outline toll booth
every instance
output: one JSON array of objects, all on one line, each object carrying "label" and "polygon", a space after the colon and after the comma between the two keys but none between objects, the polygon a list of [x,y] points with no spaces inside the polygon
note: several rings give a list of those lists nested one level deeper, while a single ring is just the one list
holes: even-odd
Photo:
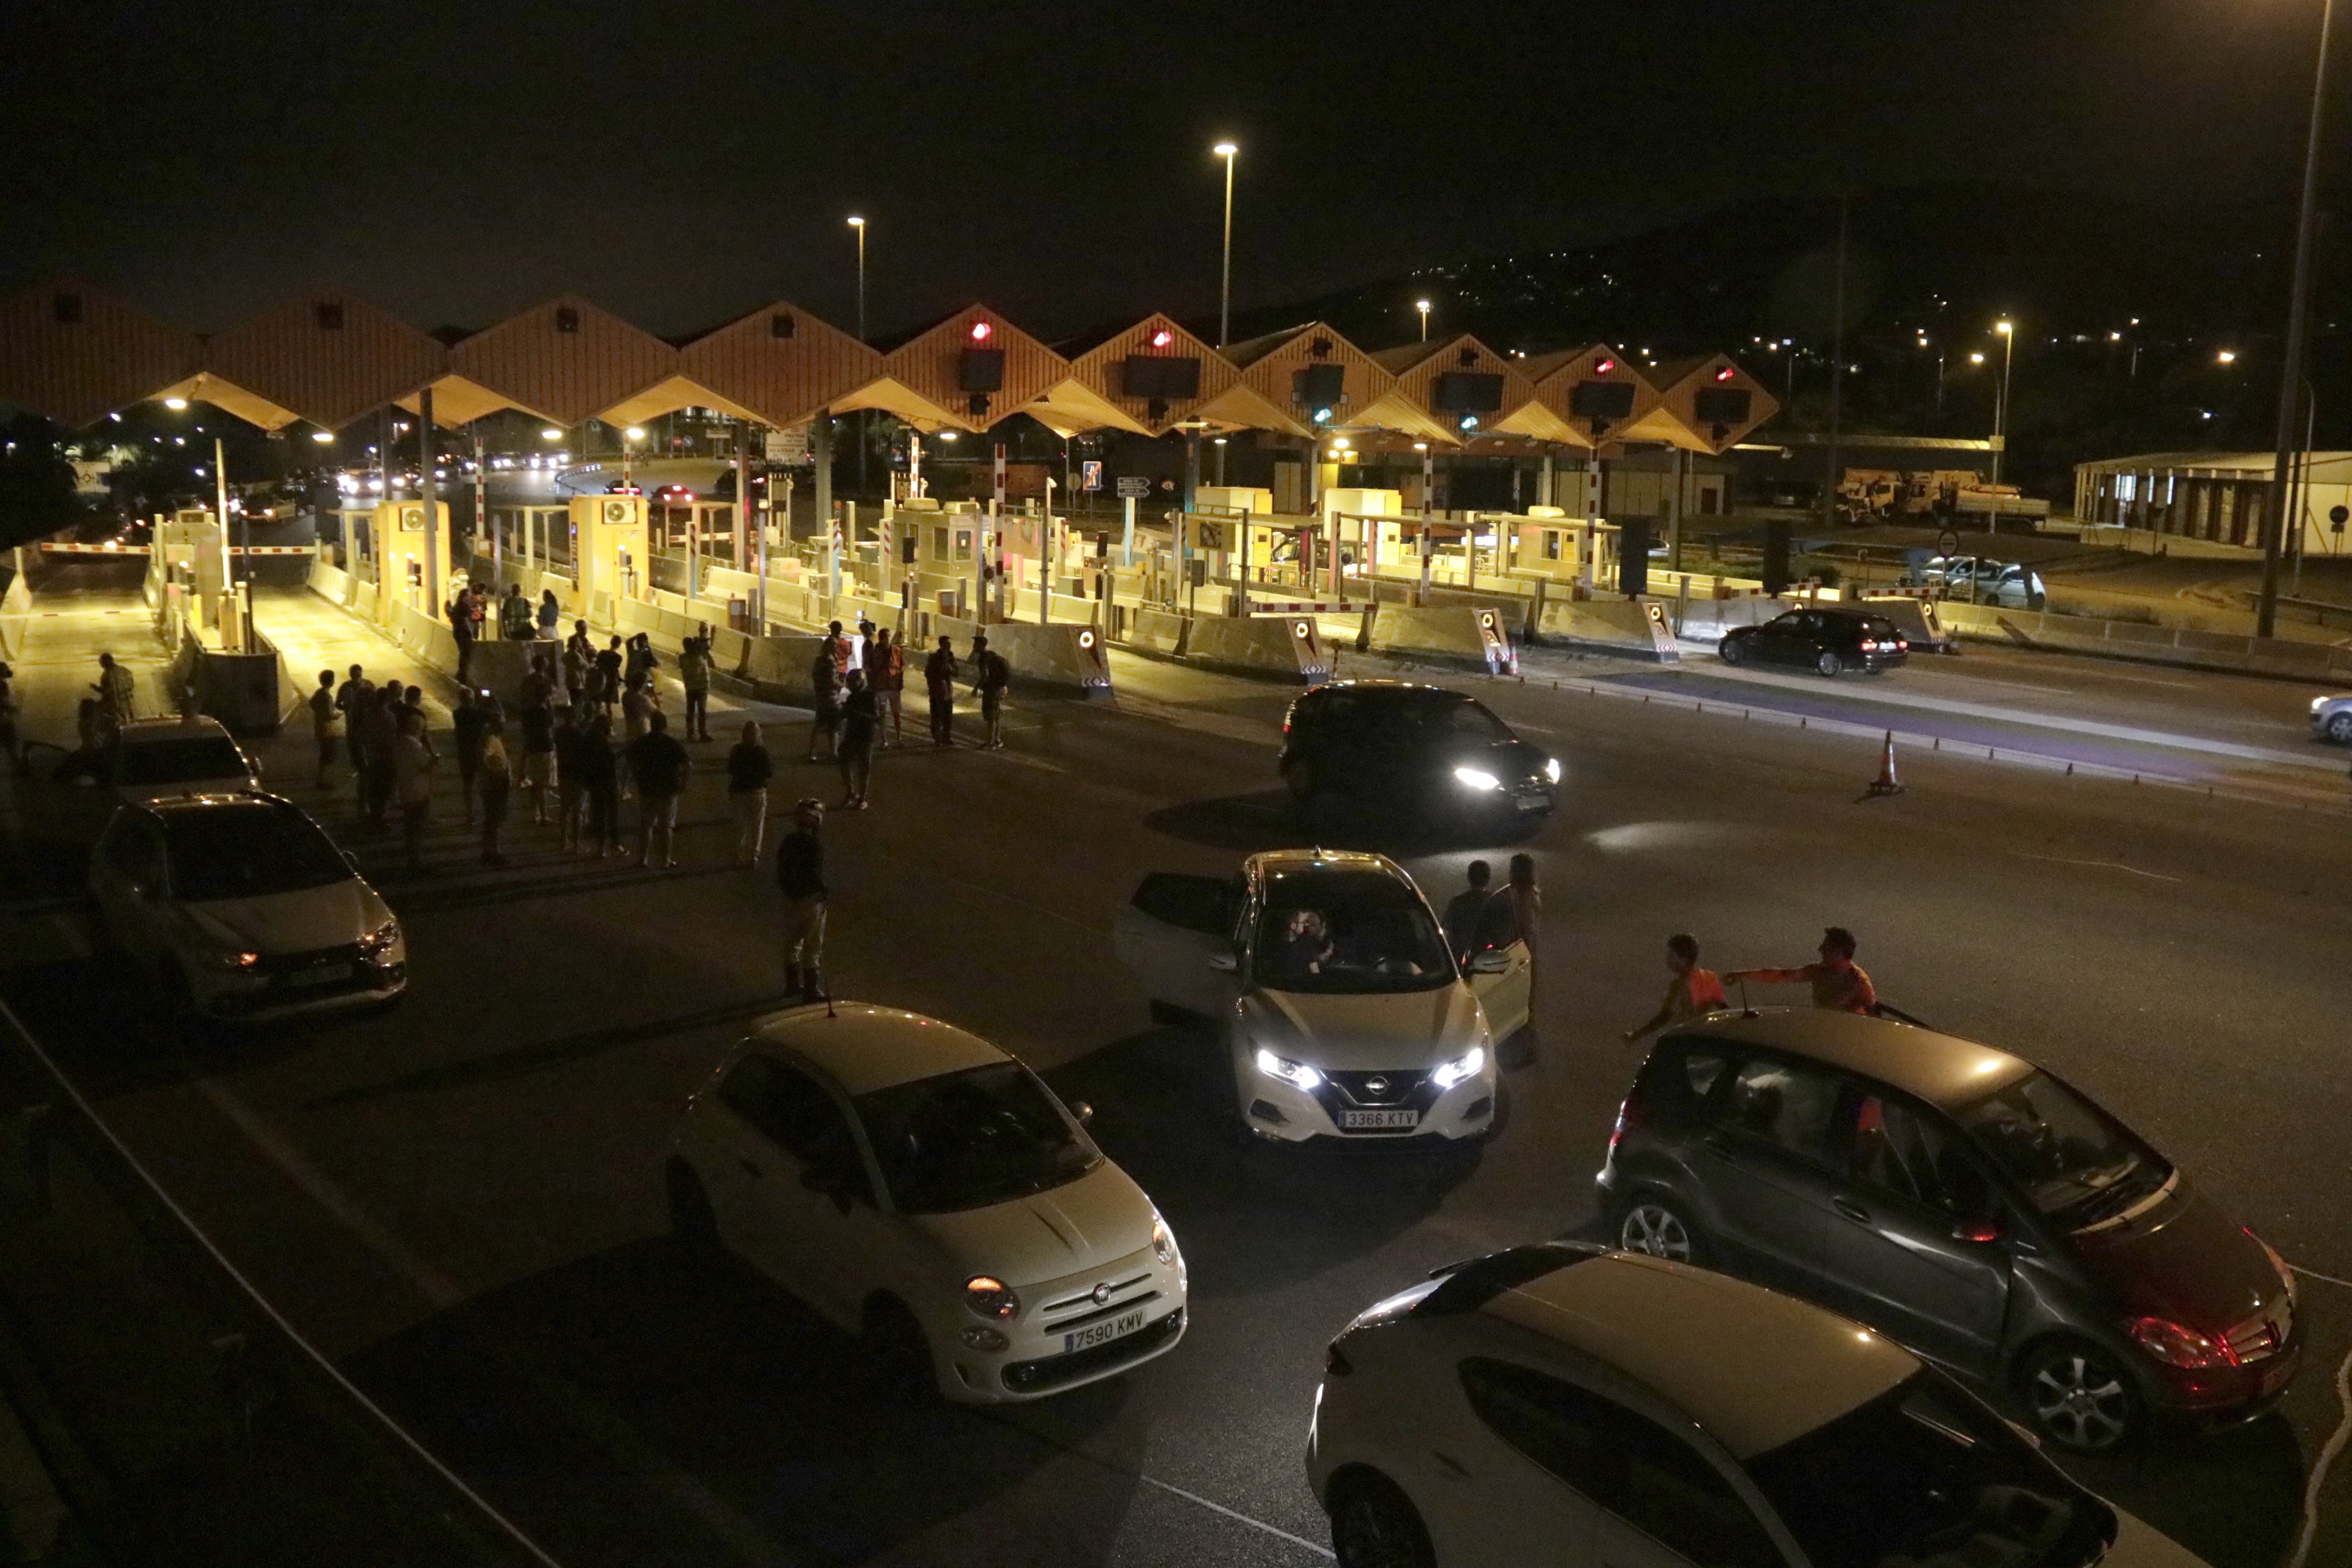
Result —
[{"label": "toll booth", "polygon": [[619,598],[645,598],[649,589],[649,537],[646,499],[641,496],[575,496],[570,504],[573,559],[582,605],[593,620],[609,619],[611,603]]},{"label": "toll booth", "polygon": [[420,500],[386,500],[376,505],[371,530],[379,590],[378,618],[387,626],[394,621],[395,605],[404,605],[429,618],[438,619],[452,576],[449,513],[446,502],[436,502],[436,527],[429,536],[439,559],[429,559],[425,504]]}]

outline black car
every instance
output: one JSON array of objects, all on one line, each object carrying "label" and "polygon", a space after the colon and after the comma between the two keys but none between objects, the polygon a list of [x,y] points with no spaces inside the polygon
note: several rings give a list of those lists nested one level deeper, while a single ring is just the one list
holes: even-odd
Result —
[{"label": "black car", "polygon": [[1561,773],[1558,761],[1521,740],[1486,707],[1464,693],[1438,687],[1395,681],[1339,681],[1318,686],[1295,700],[1286,717],[1278,772],[1294,797],[1304,807],[1340,799],[1413,820],[1533,825],[1552,810]]},{"label": "black car", "polygon": [[1862,1321],[1992,1392],[2011,1395],[2047,1437],[2077,1451],[2110,1448],[2128,1439],[2152,1413],[2209,1424],[2248,1418],[2277,1401],[2301,1360],[2294,1278],[2277,1255],[2190,1185],[2178,1168],[2079,1091],[2025,1060],[1981,1045],[1886,1020],[1814,1009],[1716,1015],[1665,1036],[1644,1065],[1622,1107],[1597,1186],[1620,1246],[1669,1258],[1718,1267],[1810,1299]]},{"label": "black car", "polygon": [[1760,625],[1734,628],[1722,636],[1719,655],[1727,664],[1776,663],[1811,668],[1828,678],[1853,668],[1875,675],[1906,661],[1908,643],[1892,621],[1860,611],[1836,608],[1793,609]]}]

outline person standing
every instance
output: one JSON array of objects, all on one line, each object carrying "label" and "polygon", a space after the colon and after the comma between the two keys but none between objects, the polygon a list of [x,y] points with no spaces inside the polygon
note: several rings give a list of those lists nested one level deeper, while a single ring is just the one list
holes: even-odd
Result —
[{"label": "person standing", "polygon": [[567,640],[561,658],[562,679],[568,705],[575,708],[587,699],[593,674],[593,655],[583,651],[578,637]]},{"label": "person standing", "polygon": [[634,679],[650,687],[660,661],[651,647],[648,634],[641,632],[631,637],[625,647],[624,682]]},{"label": "person standing", "polygon": [[487,867],[503,866],[507,861],[499,849],[499,837],[507,816],[512,779],[510,759],[502,732],[494,728],[486,733],[478,760],[482,832],[481,863]]},{"label": "person standing", "polygon": [[462,686],[468,680],[476,630],[476,621],[470,587],[461,587],[446,607],[446,616],[452,629],[457,649],[456,678]]},{"label": "person standing", "polygon": [[135,680],[131,671],[116,661],[111,652],[101,652],[99,657],[101,676],[92,685],[100,704],[100,721],[117,733],[135,718]]},{"label": "person standing", "polygon": [[820,737],[825,742],[827,758],[837,758],[839,750],[838,735],[841,669],[834,650],[834,638],[828,637],[819,647],[810,665],[809,677],[812,688],[812,721],[807,761],[818,761],[817,747]]},{"label": "person standing", "polygon": [[520,583],[509,584],[506,595],[499,602],[499,634],[502,640],[527,641],[531,639],[533,626],[532,605],[524,594]]},{"label": "person standing", "polygon": [[984,649],[977,657],[982,666],[978,682],[985,735],[984,745],[987,749],[1003,749],[1003,705],[1010,682],[1009,662],[993,649]]},{"label": "person standing", "polygon": [[1681,932],[1667,939],[1665,962],[1671,978],[1657,1013],[1646,1022],[1623,1033],[1622,1039],[1631,1045],[1662,1027],[1692,1021],[1728,1006],[1721,981],[1715,973],[1698,966],[1699,947],[1695,936]]},{"label": "person standing", "polygon": [[645,677],[633,676],[628,679],[622,703],[623,749],[620,774],[623,800],[630,799],[634,792],[634,769],[630,760],[636,743],[649,731],[651,720],[657,715]]},{"label": "person standing", "polygon": [[366,815],[378,827],[383,826],[396,791],[401,729],[398,683],[389,681],[375,692],[368,724],[368,779],[365,805]]},{"label": "person standing", "polygon": [[804,797],[794,805],[795,828],[779,842],[776,858],[777,881],[787,901],[782,931],[786,993],[799,992],[803,1003],[814,1003],[823,996],[822,958],[829,894],[825,879],[822,837],[823,806],[816,799]]},{"label": "person standing", "polygon": [[568,707],[558,716],[553,734],[557,776],[559,843],[565,853],[583,850],[587,796],[586,784],[591,767],[585,757],[586,721],[580,707]]},{"label": "person standing", "polygon": [[640,846],[639,868],[650,866],[656,837],[660,839],[665,868],[676,868],[675,832],[678,798],[691,772],[690,757],[681,743],[667,732],[667,716],[657,711],[650,713],[645,731],[627,744],[628,766],[639,798]]},{"label": "person standing", "polygon": [[430,816],[431,774],[436,762],[424,742],[422,714],[406,714],[398,721],[398,737],[394,745],[396,793],[402,815],[403,838],[406,868],[412,873],[425,872],[422,847]]},{"label": "person standing", "polygon": [[336,702],[334,670],[330,668],[320,672],[318,686],[308,700],[317,750],[316,788],[331,789],[329,771],[335,759],[335,726],[338,716]]},{"label": "person standing", "polygon": [[552,589],[544,589],[537,611],[537,636],[543,640],[554,640],[560,626],[562,608],[556,595]]},{"label": "person standing", "polygon": [[1857,945],[1853,933],[1845,928],[1834,926],[1825,928],[1817,963],[1791,968],[1761,968],[1727,972],[1722,977],[1723,983],[1804,984],[1810,986],[1815,1007],[1869,1016],[1877,1015],[1879,1005],[1871,978],[1854,961]]},{"label": "person standing", "polygon": [[528,694],[520,711],[522,751],[520,772],[522,785],[531,798],[533,825],[544,825],[547,820],[547,795],[553,771],[555,746],[555,714],[544,693],[537,701],[530,700]]},{"label": "person standing", "polygon": [[684,728],[687,740],[709,742],[708,702],[712,660],[707,635],[686,639],[677,666],[685,698]]},{"label": "person standing", "polygon": [[519,690],[520,706],[526,709],[535,705],[551,705],[556,688],[547,655],[532,655],[530,670],[520,683]]},{"label": "person standing", "polygon": [[603,856],[624,853],[619,829],[617,761],[612,739],[612,721],[607,714],[596,712],[581,736],[577,747],[586,813],[586,828],[580,844],[581,852]]},{"label": "person standing", "polygon": [[366,736],[368,715],[373,705],[375,686],[364,678],[362,665],[350,666],[345,679],[337,690],[334,702],[343,720],[347,753],[354,774],[355,793],[364,804],[367,776]]},{"label": "person standing", "polygon": [[616,634],[611,637],[608,647],[595,655],[592,680],[594,700],[609,716],[613,708],[620,702],[625,658],[622,637]]},{"label": "person standing", "polygon": [[[1507,884],[1497,896],[1501,908],[1488,925],[1488,945],[1504,946],[1514,937],[1524,943],[1528,952],[1528,972],[1531,1016],[1538,986],[1541,900],[1533,856],[1517,852],[1509,860]],[[1509,935],[1499,934],[1502,927],[1508,924]]]},{"label": "person standing", "polygon": [[761,852],[772,763],[756,722],[746,721],[738,742],[727,757],[730,812],[737,827],[736,857],[740,865],[755,867]]},{"label": "person standing", "polygon": [[875,692],[881,721],[878,743],[886,749],[903,740],[901,707],[905,666],[903,647],[894,640],[891,630],[884,627],[878,634],[869,667],[869,683]]},{"label": "person standing", "polygon": [[844,809],[866,809],[878,724],[877,700],[862,669],[852,669],[848,675],[837,753],[845,790]]},{"label": "person standing", "polygon": [[959,663],[952,650],[951,639],[943,634],[939,639],[939,647],[926,658],[925,673],[931,739],[936,746],[952,746],[954,685],[960,674]]},{"label": "person standing", "polygon": [[466,826],[473,826],[475,818],[474,803],[476,784],[487,726],[483,704],[485,694],[469,688],[461,690],[458,703],[452,712],[454,743],[460,784],[462,815]]},{"label": "person standing", "polygon": [[1485,934],[1495,894],[1490,886],[1491,867],[1485,859],[1475,859],[1465,868],[1467,889],[1449,900],[1441,917],[1441,927],[1457,961],[1466,965],[1472,956],[1486,946]]}]

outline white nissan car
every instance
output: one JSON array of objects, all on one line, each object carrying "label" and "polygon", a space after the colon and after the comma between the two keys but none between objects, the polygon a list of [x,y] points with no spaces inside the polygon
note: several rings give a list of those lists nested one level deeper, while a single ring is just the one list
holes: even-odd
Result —
[{"label": "white nissan car", "polygon": [[1253,855],[1233,879],[1158,873],[1147,877],[1116,922],[1115,945],[1121,963],[1144,983],[1160,1019],[1207,1018],[1230,1049],[1240,1126],[1264,1138],[1297,1142],[1317,1138],[1484,1137],[1496,1124],[1498,1072],[1495,1047],[1528,1022],[1531,985],[1528,944],[1507,932],[1462,965],[1416,884],[1399,865],[1377,854],[1295,848]]},{"label": "white nissan car", "polygon": [[1330,1344],[1308,1436],[1307,1480],[1328,1515],[1339,1568],[1885,1568],[1894,1564],[2003,1564],[2029,1568],[2204,1568],[2187,1550],[2069,1479],[2025,1435],[1952,1381],[1876,1333],[1812,1305],[1729,1277],[1640,1255],[1555,1242],[1499,1252],[1442,1272],[1361,1314]]},{"label": "white nissan car", "polygon": [[772,1015],[731,1050],[689,1102],[665,1173],[673,1221],[682,1236],[713,1237],[860,1341],[891,1385],[904,1394],[936,1390],[967,1404],[1024,1401],[1113,1375],[1172,1349],[1186,1326],[1187,1271],[1174,1237],[1147,1196],[1087,1135],[1087,1107],[1067,1108],[1024,1066],[978,1037],[922,1015],[864,1004],[819,1004]]},{"label": "white nissan car", "polygon": [[198,1019],[255,1023],[299,1015],[383,1005],[402,994],[407,980],[404,936],[391,910],[314,821],[290,802],[256,791],[171,796],[117,809],[91,853],[89,885],[103,939],[157,981],[180,1014]]}]

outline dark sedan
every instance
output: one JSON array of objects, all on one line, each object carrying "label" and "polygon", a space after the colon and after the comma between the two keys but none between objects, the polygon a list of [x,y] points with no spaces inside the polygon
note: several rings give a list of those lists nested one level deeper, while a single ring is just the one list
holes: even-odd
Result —
[{"label": "dark sedan", "polygon": [[1858,610],[1817,607],[1791,610],[1760,625],[1734,628],[1722,636],[1718,654],[1727,664],[1772,663],[1809,668],[1831,679],[1852,668],[1875,674],[1906,662],[1909,644],[1891,620]]},{"label": "dark sedan", "polygon": [[1517,737],[1507,725],[1470,696],[1444,688],[1396,681],[1339,681],[1318,686],[1294,701],[1286,719],[1278,771],[1293,796],[1305,808],[1338,799],[1420,821],[1532,826],[1551,812],[1562,770],[1556,759]]},{"label": "dark sedan", "polygon": [[1921,1028],[1823,1010],[1718,1015],[1664,1037],[1624,1100],[1597,1184],[1622,1246],[1658,1256],[1714,1265],[1815,1300],[2017,1401],[2045,1436],[2075,1450],[2108,1449],[2128,1439],[2152,1413],[2209,1424],[2242,1419],[2270,1406],[2294,1375],[2302,1351],[2294,1278],[2278,1256],[2206,1198],[2164,1157],[2076,1089],[2018,1057]]}]

